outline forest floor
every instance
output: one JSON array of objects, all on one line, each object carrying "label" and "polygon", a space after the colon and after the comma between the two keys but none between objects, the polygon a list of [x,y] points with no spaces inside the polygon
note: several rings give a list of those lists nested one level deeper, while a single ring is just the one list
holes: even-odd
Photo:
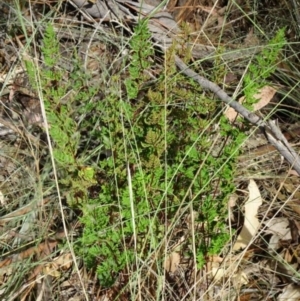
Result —
[{"label": "forest floor", "polygon": [[200,86],[176,67],[176,56],[195,72],[217,85],[231,97],[264,120],[274,120],[294,150],[299,153],[300,120],[299,91],[299,65],[300,9],[296,1],[230,1],[216,0],[124,1],[23,1],[11,0],[0,4],[0,235],[0,300],[241,300],[300,300],[300,213],[299,174],[267,140],[264,132],[218,100],[216,95]]}]

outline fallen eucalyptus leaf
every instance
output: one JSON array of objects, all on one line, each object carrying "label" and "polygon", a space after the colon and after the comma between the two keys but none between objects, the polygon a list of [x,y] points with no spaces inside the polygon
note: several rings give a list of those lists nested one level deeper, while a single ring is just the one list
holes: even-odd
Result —
[{"label": "fallen eucalyptus leaf", "polygon": [[262,202],[261,194],[255,181],[251,179],[248,186],[249,192],[249,198],[245,205],[245,215],[244,224],[241,232],[238,237],[236,242],[233,247],[234,251],[245,248],[252,240],[256,233],[260,225],[260,223],[257,217],[258,208],[261,206]]}]

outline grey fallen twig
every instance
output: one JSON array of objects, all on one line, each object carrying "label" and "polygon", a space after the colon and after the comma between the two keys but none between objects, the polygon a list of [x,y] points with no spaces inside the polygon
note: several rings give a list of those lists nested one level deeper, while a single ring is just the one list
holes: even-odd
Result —
[{"label": "grey fallen twig", "polygon": [[180,58],[176,56],[175,59],[175,63],[182,73],[196,81],[202,88],[208,90],[212,92],[222,101],[237,111],[241,115],[251,123],[261,129],[269,143],[274,146],[277,150],[291,165],[297,172],[300,176],[300,158],[296,151],[290,146],[287,140],[282,133],[280,129],[273,120],[265,121],[255,114],[256,113],[251,112],[239,103],[231,98],[227,93],[216,84],[201,76],[195,72],[184,63]]}]

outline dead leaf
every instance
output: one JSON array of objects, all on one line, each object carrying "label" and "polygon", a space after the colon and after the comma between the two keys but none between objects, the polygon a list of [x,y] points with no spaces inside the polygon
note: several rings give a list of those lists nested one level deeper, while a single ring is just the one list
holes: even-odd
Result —
[{"label": "dead leaf", "polygon": [[267,105],[272,99],[277,91],[277,90],[272,87],[268,86],[264,86],[258,93],[254,95],[254,98],[258,100],[258,102],[253,105],[254,112],[261,109]]},{"label": "dead leaf", "polygon": [[294,256],[291,254],[286,250],[283,255],[283,258],[284,262],[289,263],[287,264],[291,264]]},{"label": "dead leaf", "polygon": [[277,300],[280,301],[298,301],[300,298],[300,290],[299,286],[293,284],[289,284],[284,288],[282,293],[278,296]]},{"label": "dead leaf", "polygon": [[[231,124],[236,118],[237,118],[238,114],[232,107],[228,107],[230,108],[227,108],[224,114],[227,118]],[[246,97],[242,97],[237,101],[241,104],[242,104],[245,98]]]},{"label": "dead leaf", "polygon": [[277,217],[279,218],[273,218],[268,221],[265,223],[267,228],[266,233],[269,234],[273,234],[270,239],[268,247],[268,251],[277,250],[279,246],[279,241],[289,240],[293,237],[291,237],[291,233],[289,227],[289,222],[287,218],[281,217]]},{"label": "dead leaf", "polygon": [[287,206],[291,208],[294,212],[300,216],[300,203],[299,199],[291,199],[293,200],[288,200],[287,202]]},{"label": "dead leaf", "polygon": [[55,259],[54,262],[60,269],[67,270],[73,265],[73,261],[71,253],[64,253]]},{"label": "dead leaf", "polygon": [[0,204],[2,205],[6,205],[5,198],[1,190],[0,193]]},{"label": "dead leaf", "polygon": [[[254,95],[254,98],[258,100],[258,102],[257,103],[253,105],[253,110],[254,112],[261,109],[267,105],[272,99],[277,91],[277,90],[272,87],[268,86],[264,86],[258,93]],[[238,114],[234,109],[230,107],[226,110],[224,114],[230,122],[232,122],[236,119]],[[245,97],[244,96],[239,98],[238,102],[241,104],[245,101]]]},{"label": "dead leaf", "polygon": [[260,45],[260,41],[256,34],[254,32],[253,27],[252,27],[246,36],[244,40],[244,45],[248,47],[252,47],[255,46]]},{"label": "dead leaf", "polygon": [[288,171],[288,175],[295,176],[299,177],[299,175],[295,170],[291,169]]},{"label": "dead leaf", "polygon": [[164,267],[167,272],[174,273],[177,269],[179,265],[180,261],[181,258],[179,253],[175,252],[173,252],[166,258],[164,263]]},{"label": "dead leaf", "polygon": [[249,283],[249,280],[247,274],[242,271],[237,272],[235,275],[232,276],[232,280],[235,286],[237,287],[241,287],[241,286]]},{"label": "dead leaf", "polygon": [[220,257],[216,255],[212,256],[210,256],[207,261],[206,267],[207,271],[207,274],[210,274],[212,278],[216,281],[218,281],[227,276],[228,271],[224,268],[220,267],[220,264],[223,262],[223,258]]},{"label": "dead leaf", "polygon": [[224,82],[226,85],[230,85],[232,83],[237,81],[238,79],[237,75],[236,74],[232,72],[228,72],[224,77]]},{"label": "dead leaf", "polygon": [[249,192],[249,198],[245,205],[245,215],[244,224],[241,232],[238,237],[236,242],[233,247],[233,250],[238,250],[247,246],[251,242],[257,231],[260,225],[257,215],[258,209],[262,205],[262,200],[260,192],[257,185],[254,180],[251,179],[248,186]]},{"label": "dead leaf", "polygon": [[223,268],[216,267],[212,267],[211,272],[212,272],[212,276],[214,280],[218,281],[225,277],[227,274],[227,270]]},{"label": "dead leaf", "polygon": [[53,277],[58,278],[62,275],[61,274],[58,269],[57,265],[51,263],[47,263],[43,268],[43,273],[44,275],[48,275]]}]

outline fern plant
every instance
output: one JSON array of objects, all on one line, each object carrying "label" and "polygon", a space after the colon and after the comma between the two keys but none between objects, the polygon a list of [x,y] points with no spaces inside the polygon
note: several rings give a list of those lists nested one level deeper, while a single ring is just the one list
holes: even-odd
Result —
[{"label": "fern plant", "polygon": [[[151,68],[153,50],[148,44],[149,34],[146,23],[140,23],[130,44],[132,57],[125,83],[127,94],[120,97],[118,92],[112,93],[94,109],[102,113],[102,135],[108,137],[105,147],[112,150],[112,157],[98,163],[105,176],[98,198],[92,200],[83,207],[84,213],[81,221],[84,225],[84,231],[78,246],[79,251],[89,267],[97,264],[97,272],[102,285],[111,286],[120,271],[128,272],[129,267],[134,266],[135,258],[140,258],[143,262],[152,253],[158,252],[159,246],[170,230],[164,226],[166,219],[175,226],[179,208],[187,206],[192,202],[194,208],[199,214],[198,222],[206,225],[197,237],[199,265],[203,264],[206,255],[218,253],[229,238],[225,225],[226,209],[226,197],[233,191],[234,161],[238,153],[236,149],[241,141],[240,132],[233,130],[224,120],[221,124],[223,134],[233,136],[235,142],[223,149],[223,153],[216,157],[210,154],[210,118],[218,109],[218,105],[204,96],[201,89],[190,80],[177,73],[174,60],[175,46],[171,47],[166,55],[164,68],[155,85],[145,87],[144,82],[149,80],[144,68]],[[143,88],[145,96],[136,101],[136,97]]]},{"label": "fern plant", "polygon": [[248,71],[243,80],[244,88],[245,100],[246,98],[245,106],[250,109],[257,100],[254,96],[258,93],[259,89],[260,89],[267,84],[267,78],[272,74],[273,74],[276,68],[276,62],[283,47],[286,43],[285,36],[285,28],[281,28],[276,34],[275,37],[270,40],[267,46],[260,54],[258,54],[250,65]]},{"label": "fern plant", "polygon": [[[78,125],[76,118],[80,113],[81,102],[87,104],[97,91],[95,88],[87,89],[83,89],[85,77],[79,61],[76,61],[76,54],[74,54],[74,68],[67,78],[65,70],[59,68],[57,64],[61,59],[58,41],[52,24],[50,22],[46,27],[43,39],[43,45],[41,48],[44,60],[44,64],[38,72],[32,62],[28,61],[26,63],[27,72],[32,83],[35,83],[35,73],[39,72],[41,81],[39,82],[40,88],[36,85],[35,89],[42,88],[43,97],[47,120],[49,127],[49,131],[53,144],[53,155],[59,171],[59,182],[63,191],[68,190],[66,194],[69,205],[78,205],[86,200],[88,193],[88,189],[95,184],[95,172],[92,166],[85,166],[84,159],[79,154],[82,130]],[[72,95],[64,100],[68,94]],[[76,93],[70,93],[73,89]]]},{"label": "fern plant", "polygon": [[[220,104],[210,99],[193,81],[177,73],[174,57],[177,48],[174,44],[165,55],[165,63],[159,76],[153,84],[148,74],[154,63],[154,49],[149,41],[150,35],[146,21],[141,21],[136,28],[130,43],[132,57],[126,74],[117,74],[111,77],[109,93],[103,95],[103,101],[90,101],[100,88],[94,86],[86,88],[84,84],[84,73],[74,52],[74,68],[66,81],[63,71],[56,67],[56,63],[59,59],[59,47],[52,25],[47,26],[42,49],[46,66],[40,72],[47,117],[50,126],[49,130],[54,146],[54,156],[60,172],[60,184],[65,191],[69,206],[77,205],[82,211],[81,222],[83,226],[82,236],[76,241],[76,251],[81,255],[88,267],[96,267],[98,276],[103,286],[111,286],[121,271],[128,273],[138,269],[139,260],[146,262],[150,255],[155,253],[159,258],[161,245],[171,231],[180,222],[182,209],[192,207],[198,214],[195,222],[199,227],[195,237],[188,236],[182,247],[182,252],[188,252],[192,238],[196,242],[198,267],[204,266],[208,256],[219,253],[229,238],[226,221],[227,198],[234,190],[234,179],[237,157],[242,143],[247,137],[242,131],[234,127],[223,117],[219,114]],[[217,154],[211,151],[212,122],[218,122],[223,144]],[[91,141],[95,141],[101,146],[94,149],[88,145],[83,145],[83,134],[87,130]],[[112,154],[101,161],[98,153],[102,146]],[[28,73],[32,78],[36,69],[28,62]],[[62,101],[72,88],[77,92],[66,101]],[[80,123],[77,116],[84,116],[93,111],[89,118],[83,118]],[[257,87],[252,87],[249,95],[256,93]],[[245,85],[250,87],[251,81],[246,78]],[[93,163],[91,153],[97,154]],[[265,78],[265,73],[255,73]],[[275,54],[269,57],[274,61]]]}]

